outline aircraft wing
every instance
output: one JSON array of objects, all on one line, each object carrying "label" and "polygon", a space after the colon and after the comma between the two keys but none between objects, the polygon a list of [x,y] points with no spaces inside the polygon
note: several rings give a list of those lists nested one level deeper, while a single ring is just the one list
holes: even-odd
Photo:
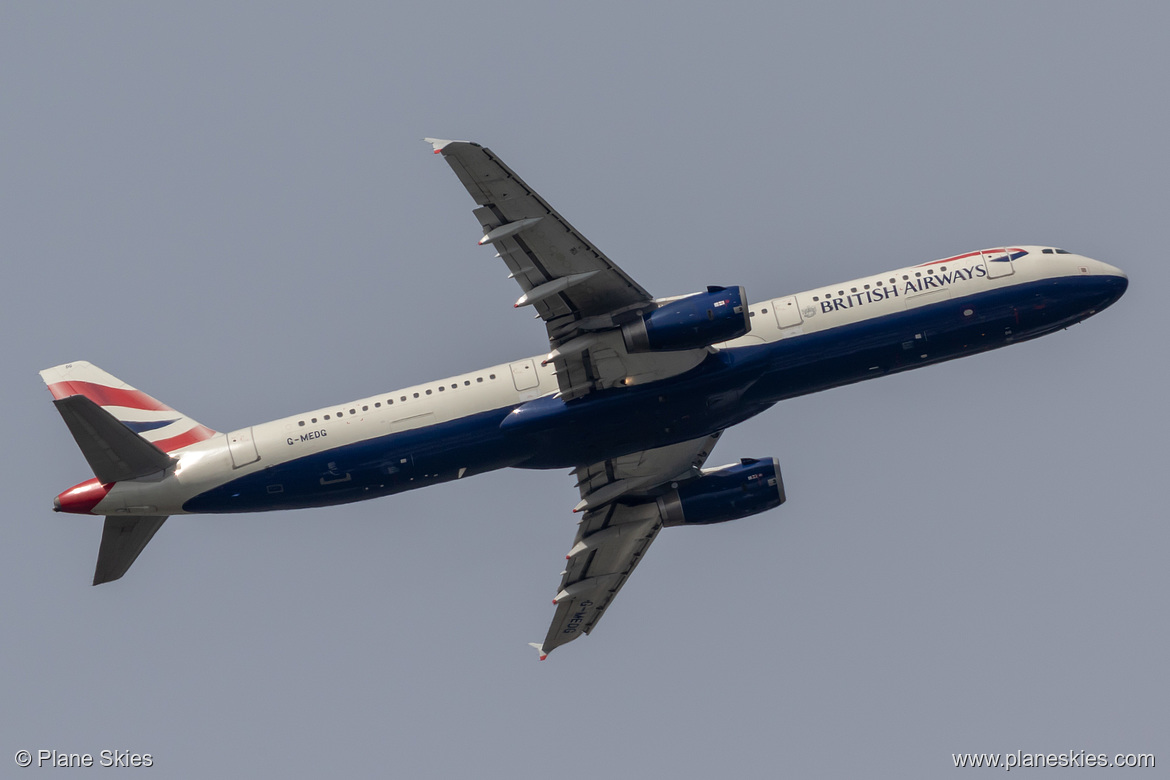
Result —
[{"label": "aircraft wing", "polygon": [[641,559],[663,525],[663,518],[654,491],[665,484],[697,475],[721,434],[717,434],[661,448],[638,452],[576,469],[582,499],[576,511],[584,511],[554,603],[556,611],[544,642],[536,646],[543,658],[555,648],[591,632]]},{"label": "aircraft wing", "polygon": [[442,154],[478,206],[473,212],[484,231],[480,244],[492,244],[524,294],[514,304],[517,308],[531,305],[545,322],[552,350],[548,359],[556,368],[561,397],[568,400],[602,388],[623,386],[672,376],[696,366],[706,355],[705,349],[651,354],[630,354],[615,326],[655,307],[654,298],[583,236],[488,149],[472,142],[428,139],[437,154]]}]

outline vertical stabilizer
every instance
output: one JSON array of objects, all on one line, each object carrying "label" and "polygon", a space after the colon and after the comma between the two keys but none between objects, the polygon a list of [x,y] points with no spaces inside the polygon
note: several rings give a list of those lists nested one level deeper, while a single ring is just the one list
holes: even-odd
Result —
[{"label": "vertical stabilizer", "polygon": [[[40,374],[54,398],[54,402],[97,478],[78,485],[56,497],[55,508],[59,511],[93,514],[114,483],[146,477],[169,468],[177,459],[172,453],[215,436],[216,432],[87,362],[78,361],[43,370]],[[141,516],[106,516],[93,581],[95,586],[121,578],[167,519],[167,515]]]},{"label": "vertical stabilizer", "polygon": [[170,453],[214,436],[216,432],[120,380],[90,363],[83,361],[78,361],[43,370],[39,373],[56,401],[74,396],[84,396],[107,412],[132,431],[164,452]]}]

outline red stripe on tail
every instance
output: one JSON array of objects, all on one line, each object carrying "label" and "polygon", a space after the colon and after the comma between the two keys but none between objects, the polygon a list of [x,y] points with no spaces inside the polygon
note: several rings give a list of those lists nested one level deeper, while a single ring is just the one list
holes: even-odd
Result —
[{"label": "red stripe on tail", "polygon": [[83,395],[100,406],[114,406],[151,411],[174,411],[174,410],[150,396],[140,391],[114,388],[89,382],[72,380],[50,384],[48,387],[54,398],[59,399],[75,395]]}]

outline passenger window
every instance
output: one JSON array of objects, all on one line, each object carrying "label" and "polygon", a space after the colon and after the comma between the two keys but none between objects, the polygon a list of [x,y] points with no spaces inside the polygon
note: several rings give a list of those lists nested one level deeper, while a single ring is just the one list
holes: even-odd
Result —
[{"label": "passenger window", "polygon": [[298,422],[298,425],[302,427],[306,424],[304,420],[302,420]]}]

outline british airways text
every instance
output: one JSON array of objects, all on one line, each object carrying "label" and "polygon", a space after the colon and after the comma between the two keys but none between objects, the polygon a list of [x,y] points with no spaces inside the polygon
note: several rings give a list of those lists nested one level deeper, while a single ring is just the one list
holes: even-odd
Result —
[{"label": "british airways text", "polygon": [[822,313],[847,309],[895,297],[925,292],[931,289],[939,289],[956,282],[987,276],[986,268],[982,265],[975,265],[965,268],[961,268],[904,282],[901,291],[895,286],[879,287],[820,302]]}]

